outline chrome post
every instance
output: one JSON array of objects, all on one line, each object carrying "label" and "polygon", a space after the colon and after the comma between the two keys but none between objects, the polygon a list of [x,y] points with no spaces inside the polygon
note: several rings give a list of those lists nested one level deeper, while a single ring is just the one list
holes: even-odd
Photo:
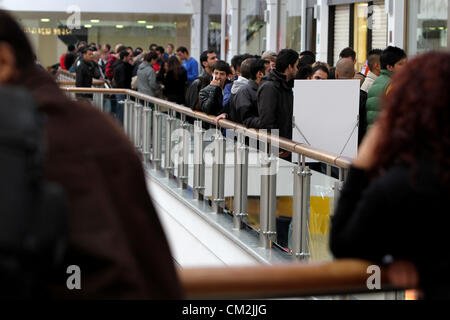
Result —
[{"label": "chrome post", "polygon": [[146,102],[143,108],[143,122],[142,127],[143,125],[142,142],[142,149],[143,159],[146,164],[150,159],[150,153],[151,147],[150,149],[151,129],[151,125],[150,120],[151,122],[152,110],[148,106]]},{"label": "chrome post", "polygon": [[139,102],[135,102],[135,119],[134,136],[135,146],[138,150],[142,151],[142,139],[141,135],[142,131],[142,111],[143,107]]},{"label": "chrome post", "polygon": [[238,137],[235,146],[235,163],[234,186],[233,215],[233,229],[242,229],[243,226],[242,221],[244,218],[248,216],[247,209],[248,185],[248,167],[249,147],[245,143],[245,135],[241,133],[238,133]]},{"label": "chrome post", "polygon": [[124,130],[127,136],[130,136],[130,109],[128,106],[128,104],[123,101],[117,101],[117,104],[124,104],[124,120],[123,127],[124,125]]},{"label": "chrome post", "polygon": [[222,213],[225,200],[224,197],[224,192],[225,160],[225,156],[226,140],[221,133],[220,130],[216,130],[216,134],[214,138],[213,164],[212,187],[212,207],[214,212],[218,213]]},{"label": "chrome post", "polygon": [[168,116],[166,118],[166,128],[165,151],[165,155],[164,153],[165,158],[164,165],[165,175],[168,179],[169,178],[173,177],[174,171],[174,165],[172,157],[172,134],[173,132],[176,119],[173,113],[170,109]]},{"label": "chrome post", "polygon": [[135,139],[134,135],[135,129],[135,104],[131,101],[127,99],[126,101],[125,99],[125,103],[124,107],[127,106],[128,106],[129,112],[129,117],[128,122],[129,120],[129,125],[128,130],[129,128],[128,134],[133,144],[135,143]]},{"label": "chrome post", "polygon": [[99,100],[100,109],[103,113],[104,111],[104,94],[102,93],[100,93]]},{"label": "chrome post", "polygon": [[99,108],[99,93],[93,93],[92,105],[93,104],[98,110]]},{"label": "chrome post", "polygon": [[178,165],[178,188],[185,189],[188,183],[188,167],[190,151],[190,138],[189,125],[185,122],[186,117],[183,113],[181,116],[181,124],[182,134],[178,137],[179,141],[179,146],[182,146],[179,148]]},{"label": "chrome post", "polygon": [[326,174],[327,176],[331,176],[331,170],[332,172],[331,168],[331,165],[327,164],[326,165]]},{"label": "chrome post", "polygon": [[205,165],[203,156],[205,147],[204,142],[204,132],[202,125],[202,121],[196,120],[194,123],[194,166],[193,189],[193,198],[196,200],[203,200],[203,197],[205,189]]},{"label": "chrome post", "polygon": [[266,153],[261,160],[261,187],[260,210],[260,221],[259,246],[267,249],[272,247],[272,243],[276,240],[276,178],[276,169],[277,159],[270,154],[271,147],[269,143],[266,143],[267,150],[270,153]]},{"label": "chrome post", "polygon": [[162,115],[164,115],[160,112],[158,106],[153,114],[153,124],[152,147],[152,161],[153,169],[156,170],[160,170],[161,168],[161,157],[162,151],[161,147],[162,143]]},{"label": "chrome post", "polygon": [[309,228],[310,194],[310,183],[312,174],[310,169],[305,167],[305,155],[299,155],[300,165],[294,169],[293,173],[294,175],[294,193],[293,216],[292,225],[293,229],[292,236],[292,254],[295,259],[304,260],[308,260],[310,256],[309,247]]}]

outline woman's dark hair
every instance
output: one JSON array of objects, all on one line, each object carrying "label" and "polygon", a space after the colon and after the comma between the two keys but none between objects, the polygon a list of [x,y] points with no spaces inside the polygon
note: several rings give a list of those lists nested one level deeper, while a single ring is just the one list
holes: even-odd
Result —
[{"label": "woman's dark hair", "polygon": [[326,73],[329,78],[330,72],[330,70],[328,64],[321,62],[316,62],[312,67],[312,75],[313,75],[319,70],[320,70]]},{"label": "woman's dark hair", "polygon": [[386,70],[388,65],[393,67],[397,63],[401,60],[407,57],[406,53],[403,49],[396,47],[389,46],[382,52],[380,60],[381,65],[381,69],[382,69]]},{"label": "woman's dark hair", "polygon": [[177,57],[175,56],[170,56],[168,60],[168,71],[172,71],[174,75],[174,77],[177,81],[179,79],[179,75],[178,71],[181,66],[181,65]]},{"label": "woman's dark hair", "polygon": [[419,157],[427,156],[438,164],[439,175],[446,186],[450,187],[450,94],[447,86],[450,81],[450,53],[431,52],[417,57],[409,62],[399,73],[395,74],[392,83],[392,88],[383,101],[383,110],[380,115],[379,123],[382,134],[377,146],[376,157],[373,168],[373,174],[379,175],[396,163],[401,162],[411,166],[414,172]]},{"label": "woman's dark hair", "polygon": [[282,73],[285,72],[289,65],[294,66],[298,60],[299,56],[297,52],[291,49],[283,49],[278,54],[275,67],[277,71]]},{"label": "woman's dark hair", "polygon": [[144,60],[147,62],[149,62],[154,59],[156,60],[158,57],[157,53],[155,51],[151,51],[144,56]]},{"label": "woman's dark hair", "polygon": [[28,39],[23,31],[23,28],[17,23],[13,17],[6,12],[0,9],[0,42],[4,42],[10,45],[13,49],[16,60],[16,68],[22,72],[35,65],[35,55]]},{"label": "woman's dark hair", "polygon": [[309,78],[313,75],[313,69],[311,65],[307,64],[306,65],[304,64],[300,65],[299,63],[298,71],[296,77],[296,79],[303,80],[305,80]]}]

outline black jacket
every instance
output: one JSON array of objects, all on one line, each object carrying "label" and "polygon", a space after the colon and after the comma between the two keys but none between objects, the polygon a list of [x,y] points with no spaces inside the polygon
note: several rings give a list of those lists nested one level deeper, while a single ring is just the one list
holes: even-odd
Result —
[{"label": "black jacket", "polygon": [[191,109],[195,111],[200,109],[199,94],[200,90],[204,88],[209,85],[212,80],[212,75],[211,75],[206,72],[204,72],[201,76],[194,80],[190,87],[187,89],[185,99],[186,106],[191,108]]},{"label": "black jacket", "polygon": [[164,89],[163,93],[167,97],[169,101],[175,102],[175,103],[185,105],[185,94],[188,83],[187,77],[187,73],[186,69],[180,66],[177,71],[178,73],[178,79],[175,78],[174,70],[169,70],[165,75],[163,79]]},{"label": "black jacket", "polygon": [[261,81],[260,86],[257,92],[257,98],[260,127],[260,129],[279,129],[279,136],[289,139],[292,139],[293,108],[293,82],[287,82],[284,75],[275,70],[271,70],[270,74],[264,77]]},{"label": "black jacket", "polygon": [[358,136],[358,146],[360,145],[367,131],[367,110],[366,106],[368,95],[365,91],[361,90],[360,91],[359,111],[359,115]]},{"label": "black jacket", "polygon": [[236,121],[243,124],[249,128],[259,129],[261,125],[259,119],[257,99],[258,84],[253,80],[249,80],[249,83],[240,89],[234,97],[232,105],[235,109]]},{"label": "black jacket", "polygon": [[116,61],[113,67],[114,73],[114,87],[117,88],[131,89],[131,85],[133,66],[120,60]]},{"label": "black jacket", "polygon": [[87,62],[83,60],[82,59],[78,68],[77,67],[76,78],[76,87],[86,87],[90,88],[92,85],[93,78],[97,78],[96,79],[100,78],[100,73],[98,69],[98,68],[94,62]]},{"label": "black jacket", "polygon": [[419,160],[415,169],[399,164],[391,167],[385,174],[370,181],[367,172],[352,167],[340,196],[339,202],[332,221],[330,236],[330,249],[336,258],[360,258],[379,264],[383,263],[383,257],[390,255],[396,260],[406,260],[412,262],[418,270],[421,286],[427,299],[450,299],[450,280],[446,275],[450,269],[450,258],[445,248],[448,241],[448,227],[450,223],[450,217],[446,199],[450,199],[450,188],[439,181],[440,174],[431,160]]},{"label": "black jacket", "polygon": [[220,114],[223,109],[222,105],[223,99],[223,95],[222,88],[218,86],[209,85],[202,89],[199,94],[200,106],[200,111],[204,112],[210,115],[216,116]]}]

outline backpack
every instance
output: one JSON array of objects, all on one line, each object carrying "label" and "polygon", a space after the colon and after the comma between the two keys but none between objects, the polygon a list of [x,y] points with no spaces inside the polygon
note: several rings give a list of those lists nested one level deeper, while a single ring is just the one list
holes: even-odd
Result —
[{"label": "backpack", "polygon": [[0,298],[16,298],[20,299],[45,296],[45,288],[54,271],[59,268],[65,249],[66,222],[67,212],[66,201],[63,189],[59,185],[43,180],[44,151],[44,129],[45,117],[38,110],[30,95],[22,89],[0,87],[0,195]]}]

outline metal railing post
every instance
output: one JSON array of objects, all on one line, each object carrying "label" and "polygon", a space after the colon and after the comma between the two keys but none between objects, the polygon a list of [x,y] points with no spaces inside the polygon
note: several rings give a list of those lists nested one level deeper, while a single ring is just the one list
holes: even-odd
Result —
[{"label": "metal railing post", "polygon": [[161,170],[161,161],[162,147],[161,149],[162,141],[162,114],[157,107],[153,115],[153,120],[152,151],[152,165],[154,170]]},{"label": "metal railing post", "polygon": [[270,152],[271,148],[270,144],[267,144],[269,153],[265,153],[261,160],[261,187],[260,210],[260,223],[259,246],[267,249],[272,247],[272,243],[276,240],[276,186],[276,176],[277,178],[276,170],[277,158],[273,157]]},{"label": "metal railing post", "polygon": [[134,136],[135,147],[139,150],[142,151],[142,114],[143,106],[138,102],[134,103],[135,109],[135,115]]},{"label": "metal railing post", "polygon": [[166,130],[165,149],[164,158],[165,156],[164,167],[165,175],[168,179],[169,178],[173,177],[174,171],[174,165],[172,157],[172,140],[171,140],[176,120],[172,111],[168,111],[170,112],[166,118]]},{"label": "metal railing post", "polygon": [[292,254],[295,259],[304,260],[308,260],[310,256],[309,247],[309,224],[310,202],[310,189],[311,173],[310,169],[305,167],[305,156],[299,154],[300,165],[293,170],[294,180],[294,193],[293,216],[292,224],[293,228],[292,237]]},{"label": "metal railing post", "polygon": [[241,229],[243,226],[243,219],[248,216],[247,209],[248,185],[248,167],[249,147],[245,143],[245,135],[239,132],[235,146],[235,159],[234,182],[234,189],[233,212],[233,229]]},{"label": "metal railing post", "polygon": [[212,188],[212,207],[214,212],[218,213],[222,213],[225,200],[224,197],[225,168],[225,158],[226,140],[217,128],[214,140],[213,161]]},{"label": "metal railing post", "polygon": [[124,122],[123,124],[124,130],[127,136],[130,137],[130,108],[129,108],[127,103],[124,102],[126,101],[118,101],[117,99],[116,103],[119,104],[124,104]]},{"label": "metal railing post", "polygon": [[179,145],[182,148],[179,148],[178,165],[178,188],[185,189],[188,183],[188,169],[190,150],[190,139],[189,124],[185,122],[186,116],[182,114],[181,117],[181,124],[182,134],[178,137],[179,141]]},{"label": "metal railing post", "polygon": [[193,198],[196,200],[203,200],[203,197],[205,189],[205,164],[203,156],[205,147],[204,142],[204,132],[202,125],[202,121],[198,120],[194,122],[194,166],[193,189]]},{"label": "metal railing post", "polygon": [[150,159],[150,153],[151,147],[150,149],[151,133],[151,122],[152,110],[148,106],[146,102],[143,108],[143,122],[142,127],[143,125],[142,142],[142,149],[143,159],[146,164]]}]

